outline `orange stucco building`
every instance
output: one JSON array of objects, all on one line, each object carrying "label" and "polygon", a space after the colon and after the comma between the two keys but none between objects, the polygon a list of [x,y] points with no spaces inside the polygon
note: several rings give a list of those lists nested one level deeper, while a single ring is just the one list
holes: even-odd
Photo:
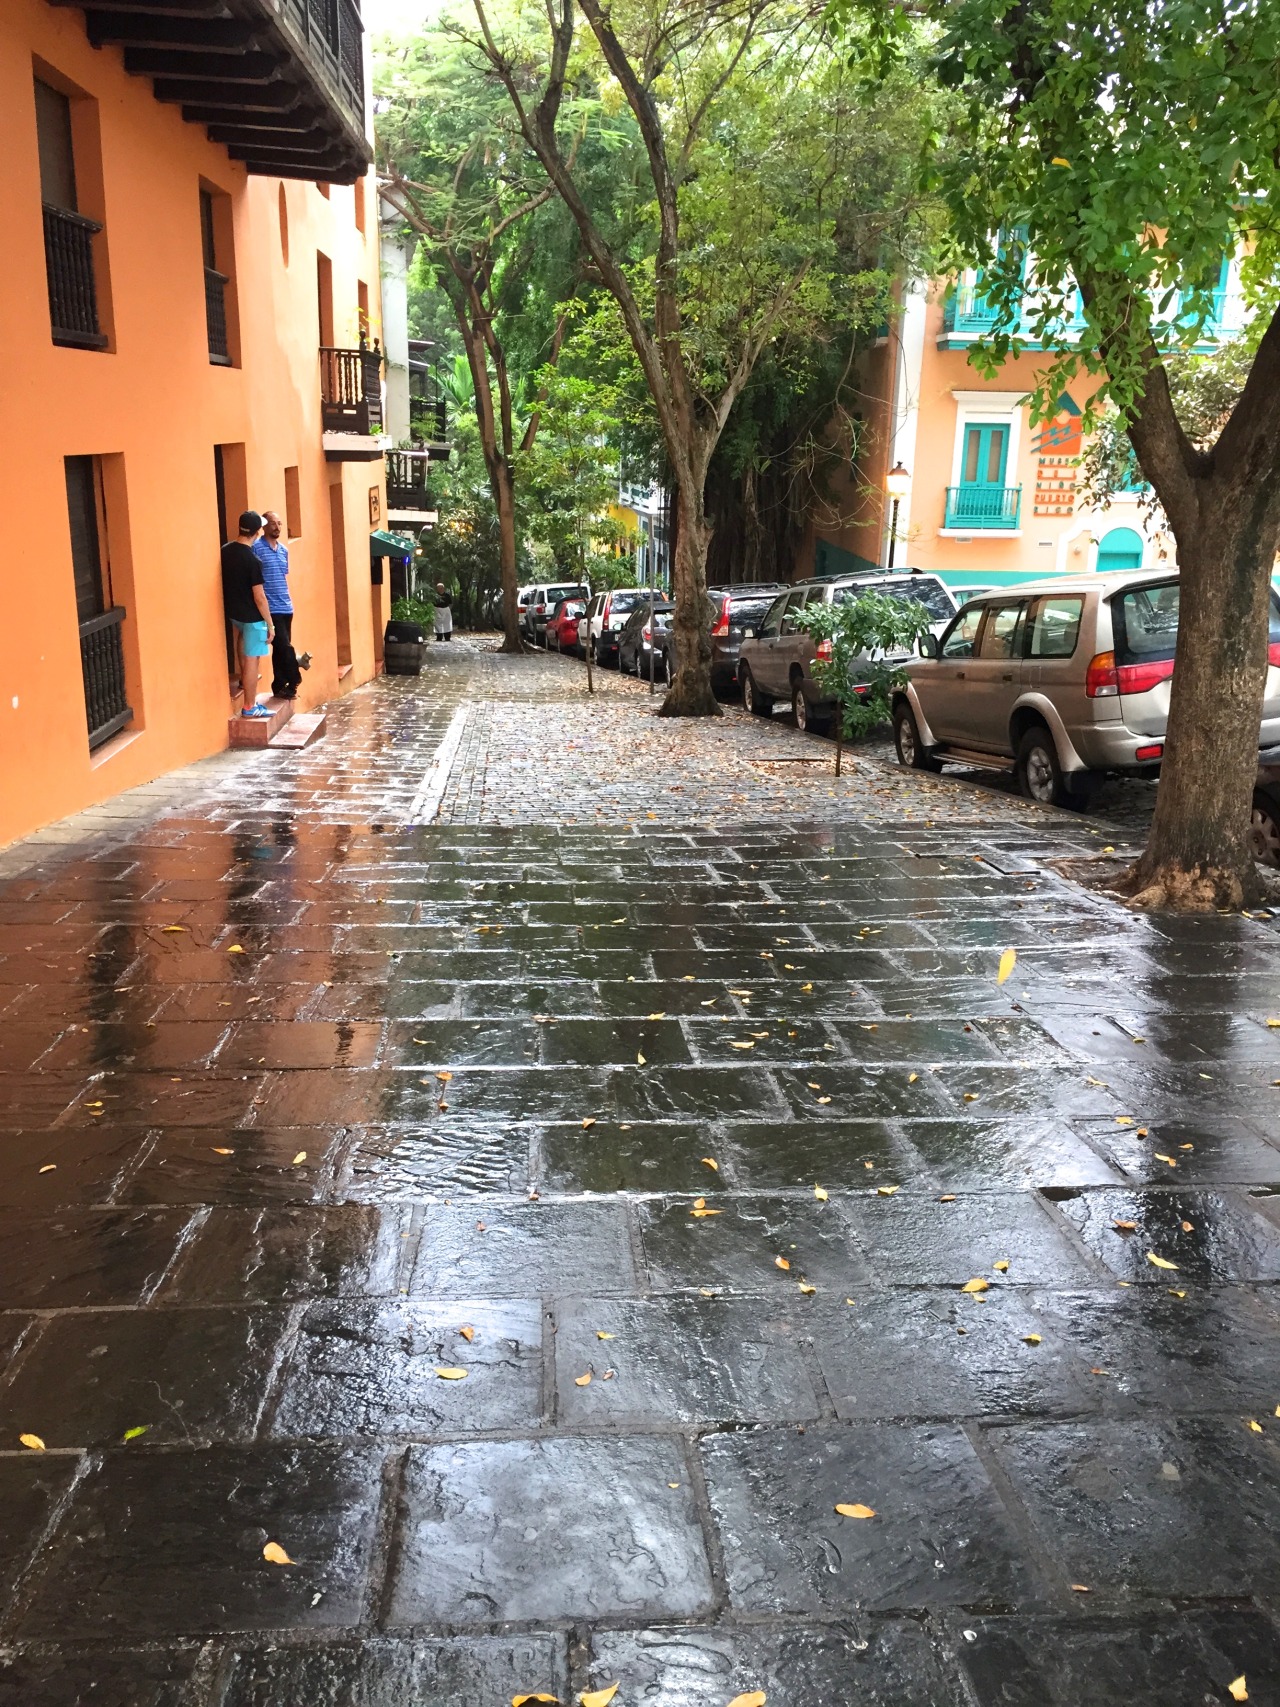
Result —
[{"label": "orange stucco building", "polygon": [[304,710],[370,677],[377,669],[390,589],[373,583],[368,537],[386,509],[377,355],[360,347],[380,339],[376,202],[367,160],[364,38],[354,0],[308,8],[298,0],[174,0],[161,17],[154,4],[8,0],[0,8],[0,111],[5,143],[0,218],[6,239],[0,277],[0,494],[5,542],[0,557],[0,843],[227,745],[233,698],[218,553],[241,508],[275,509],[287,522],[296,646],[314,656],[298,697]]},{"label": "orange stucco building", "polygon": [[[903,288],[886,332],[862,358],[858,372],[861,431],[846,474],[824,510],[813,513],[800,573],[829,573],[890,562],[937,573],[956,586],[997,585],[1052,574],[1155,566],[1173,562],[1173,540],[1151,522],[1138,490],[1114,495],[1107,508],[1091,506],[1079,483],[1082,410],[1099,381],[1081,372],[1065,382],[1053,418],[1033,425],[1028,398],[1052,357],[1032,342],[988,377],[969,360],[973,345],[994,326],[995,313],[981,296],[981,278],[970,272],[954,283],[911,281]],[[1224,264],[1201,348],[1210,348],[1240,328],[1239,270],[1230,258]],[[901,470],[895,529],[889,474]]]}]

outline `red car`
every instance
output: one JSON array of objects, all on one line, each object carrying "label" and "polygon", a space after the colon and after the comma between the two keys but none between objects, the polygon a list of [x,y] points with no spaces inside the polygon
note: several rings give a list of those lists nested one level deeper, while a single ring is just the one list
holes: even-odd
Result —
[{"label": "red car", "polygon": [[585,614],[586,603],[583,599],[560,601],[546,624],[544,635],[544,643],[546,647],[575,654],[579,654],[578,621]]}]

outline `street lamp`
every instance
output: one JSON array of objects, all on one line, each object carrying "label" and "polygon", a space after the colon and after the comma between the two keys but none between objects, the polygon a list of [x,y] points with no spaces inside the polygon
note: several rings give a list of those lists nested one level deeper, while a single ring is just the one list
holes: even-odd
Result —
[{"label": "street lamp", "polygon": [[911,479],[909,472],[899,460],[885,476],[885,490],[892,502],[891,521],[887,567],[892,569],[894,565],[900,503],[909,494]]}]

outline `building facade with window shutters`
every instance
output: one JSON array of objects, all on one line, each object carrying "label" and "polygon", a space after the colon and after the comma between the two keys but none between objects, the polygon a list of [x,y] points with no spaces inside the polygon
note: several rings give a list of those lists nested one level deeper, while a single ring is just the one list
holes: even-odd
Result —
[{"label": "building facade with window shutters", "polygon": [[221,598],[219,549],[244,508],[276,510],[287,523],[296,647],[314,656],[297,701],[302,710],[366,681],[379,668],[389,589],[371,581],[370,520],[386,514],[376,199],[370,164],[366,48],[357,0],[111,0],[5,0],[0,7],[0,101],[6,145],[0,197],[6,241],[0,276],[0,488],[6,543],[0,558],[0,844],[226,745],[229,718],[239,707]]},{"label": "building facade with window shutters", "polygon": [[[999,585],[1049,574],[1161,566],[1175,561],[1173,540],[1150,521],[1139,481],[1104,509],[1090,507],[1079,487],[1082,412],[1097,381],[1082,373],[1066,382],[1051,419],[1033,424],[1027,399],[1051,356],[1030,341],[989,377],[969,362],[974,343],[994,325],[995,313],[981,293],[981,278],[970,272],[956,281],[913,282],[904,287],[881,335],[861,359],[858,380],[860,423],[853,455],[829,502],[812,515],[800,573],[828,573],[889,563],[927,570],[958,586]],[[1238,266],[1225,260],[1196,348],[1210,350],[1241,328]],[[895,469],[905,470],[895,529],[886,478]],[[1063,342],[1069,344],[1075,322],[1063,326]],[[1165,311],[1175,316],[1182,306],[1175,300]]]}]

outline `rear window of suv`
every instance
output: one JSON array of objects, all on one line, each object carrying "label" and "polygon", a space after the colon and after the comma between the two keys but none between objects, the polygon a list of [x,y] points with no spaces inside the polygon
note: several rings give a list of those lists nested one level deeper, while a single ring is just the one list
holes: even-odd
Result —
[{"label": "rear window of suv", "polygon": [[[1180,583],[1170,583],[1128,589],[1111,601],[1115,656],[1118,664],[1167,661],[1175,656],[1180,604]],[[1274,587],[1270,590],[1268,640],[1271,645],[1280,643],[1280,600]]]},{"label": "rear window of suv", "polygon": [[956,606],[941,582],[932,577],[918,576],[901,576],[892,580],[849,586],[835,589],[832,600],[837,603],[850,602],[869,591],[906,602],[914,602],[923,606],[933,621],[948,621],[955,614]]},{"label": "rear window of suv", "polygon": [[729,607],[730,623],[735,627],[750,625],[758,625],[772,604],[773,596],[762,598],[742,599],[732,598]]},{"label": "rear window of suv", "polygon": [[632,611],[641,600],[647,601],[649,597],[648,592],[642,589],[627,589],[613,592],[609,597],[611,601],[611,611],[618,614]]}]

